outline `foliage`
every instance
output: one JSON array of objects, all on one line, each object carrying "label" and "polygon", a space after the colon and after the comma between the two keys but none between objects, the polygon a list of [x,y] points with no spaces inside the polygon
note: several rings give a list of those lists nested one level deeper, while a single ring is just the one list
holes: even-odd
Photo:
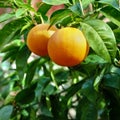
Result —
[{"label": "foliage", "polygon": [[[27,3],[23,2],[23,0],[0,0],[0,7],[5,8],[11,8],[11,12],[0,15],[0,22],[3,26],[0,30],[0,48],[1,56],[2,60],[0,64],[0,120],[66,120],[70,119],[83,120],[120,120],[120,49],[120,15],[119,0],[43,0],[42,4],[41,2],[37,11],[34,10],[30,4],[31,0],[27,0]],[[90,50],[89,54],[86,58],[80,65],[72,67],[63,67],[59,66],[52,62],[49,58],[45,57],[39,57],[31,53],[26,45],[26,38],[29,31],[34,25],[38,24],[43,22],[48,23],[55,25],[59,28],[69,26],[75,27],[82,30],[90,46]],[[64,4],[65,8],[61,10],[55,10],[50,17],[46,15],[47,11],[54,5],[59,5]]]}]

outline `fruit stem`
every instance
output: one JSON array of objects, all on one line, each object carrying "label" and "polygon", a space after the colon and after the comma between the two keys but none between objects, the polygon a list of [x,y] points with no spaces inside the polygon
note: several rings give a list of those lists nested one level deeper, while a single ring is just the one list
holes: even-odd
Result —
[{"label": "fruit stem", "polygon": [[98,87],[106,71],[107,68],[107,64],[101,71],[99,75],[97,75],[97,77],[95,79],[94,83],[94,87],[96,90],[97,91],[98,91]]},{"label": "fruit stem", "polygon": [[40,15],[41,23],[44,24],[44,21],[41,14]]},{"label": "fruit stem", "polygon": [[58,86],[53,73],[52,70],[50,73],[52,80],[54,83],[57,89],[59,89],[59,86]]},{"label": "fruit stem", "polygon": [[82,4],[81,0],[79,0],[80,5],[81,9],[82,15],[85,16]]}]

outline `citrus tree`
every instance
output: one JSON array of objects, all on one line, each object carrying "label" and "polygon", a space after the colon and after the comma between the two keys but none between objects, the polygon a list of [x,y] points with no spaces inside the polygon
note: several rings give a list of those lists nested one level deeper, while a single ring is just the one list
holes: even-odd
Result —
[{"label": "citrus tree", "polygon": [[[72,120],[120,120],[120,1],[118,0],[43,0],[37,4],[37,9],[32,7],[31,0],[26,0],[26,3],[22,0],[0,0],[0,8],[10,8],[9,12],[0,15],[0,22],[1,26],[0,33],[0,106],[0,120]],[[62,5],[62,8],[48,14],[52,7]],[[80,61],[75,64],[70,65],[76,58]],[[32,29],[36,26],[40,26],[43,25],[41,28]],[[34,48],[40,53],[35,53]],[[46,49],[47,53],[43,54]],[[30,31],[32,31],[32,35],[30,35]],[[43,47],[44,51],[40,51]],[[48,42],[43,42],[45,40]]]}]

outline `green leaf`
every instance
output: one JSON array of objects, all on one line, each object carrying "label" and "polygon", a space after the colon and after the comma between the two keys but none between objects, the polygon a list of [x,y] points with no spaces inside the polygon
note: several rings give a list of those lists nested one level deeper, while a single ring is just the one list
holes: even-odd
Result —
[{"label": "green leaf", "polygon": [[22,40],[17,40],[19,39],[15,40],[14,40],[9,43],[5,45],[1,51],[2,52],[7,52],[11,50],[13,50],[20,47],[23,43]]},{"label": "green leaf", "polygon": [[96,75],[94,74],[98,73],[99,66],[101,66],[107,63],[106,62],[103,58],[102,58],[99,56],[95,54],[91,54],[93,53],[89,54],[85,60],[79,65],[78,70],[81,71],[86,77],[86,75],[91,76]]},{"label": "green leaf", "polygon": [[28,31],[27,30],[32,28],[33,27],[33,23],[30,19],[26,17],[26,24],[22,26],[21,31],[20,30],[21,34],[24,34],[24,40],[28,39],[27,38]]},{"label": "green leaf", "polygon": [[22,8],[21,8],[17,9],[17,10],[15,14],[17,18],[20,18],[23,14],[27,12],[27,10]]},{"label": "green leaf", "polygon": [[119,1],[117,0],[101,0],[97,2],[101,3],[106,4],[111,6],[116,9],[120,11],[119,5]]},{"label": "green leaf", "polygon": [[19,7],[17,8],[19,9],[23,8],[22,9],[31,11],[35,12],[34,8],[30,5],[32,4],[27,4],[24,2],[22,1],[24,0],[18,0],[14,1],[14,4]]},{"label": "green leaf", "polygon": [[30,4],[31,4],[31,0],[27,0],[27,3]]},{"label": "green leaf", "polygon": [[71,16],[71,10],[67,9],[61,9],[63,10],[58,10],[53,13],[50,19],[50,21],[51,25],[56,24],[61,22],[70,16]]},{"label": "green leaf", "polygon": [[84,8],[86,8],[89,4],[94,2],[96,0],[82,0],[83,9]]},{"label": "green leaf", "polygon": [[35,83],[29,87],[24,89],[17,94],[15,98],[15,101],[20,104],[29,104],[34,101],[35,95],[35,93],[36,83]]},{"label": "green leaf", "polygon": [[99,86],[101,83],[103,77],[106,71],[107,66],[106,68],[105,64],[103,68],[101,71],[99,69],[100,73],[98,73],[94,81],[94,89],[97,91],[99,91]]},{"label": "green leaf", "polygon": [[[5,105],[13,103],[14,101],[15,96],[14,96],[10,94],[5,98],[4,103]],[[12,91],[14,93],[17,91]]]},{"label": "green leaf", "polygon": [[10,20],[12,18],[16,16],[12,13],[6,13],[1,15],[0,16],[0,23],[6,21],[6,20]]},{"label": "green leaf", "polygon": [[89,55],[88,55],[83,64],[89,64],[91,63],[96,64],[94,63],[98,64],[97,63],[101,64],[102,63],[106,63],[106,61],[99,56],[95,54],[91,54]]},{"label": "green leaf", "polygon": [[83,109],[84,112],[81,117],[81,120],[97,120],[97,110],[95,105],[93,104],[87,104]]},{"label": "green leaf", "polygon": [[36,11],[39,13],[43,16],[45,16],[48,11],[51,7],[52,6],[44,3],[39,7],[40,8]]},{"label": "green leaf", "polygon": [[29,114],[27,110],[26,111],[25,109],[21,111],[21,114],[26,117],[28,118]]},{"label": "green leaf", "polygon": [[103,82],[104,86],[111,87],[117,89],[119,89],[120,91],[120,75],[113,73],[109,74],[106,74],[103,79]]},{"label": "green leaf", "polygon": [[120,77],[120,68],[117,67],[112,65],[110,69],[110,72],[116,74],[118,74]]},{"label": "green leaf", "polygon": [[47,4],[53,5],[57,5],[69,3],[69,0],[43,0],[42,2],[46,3]]},{"label": "green leaf", "polygon": [[117,10],[109,6],[107,7],[106,7],[102,9],[101,8],[101,13],[105,16],[111,21],[118,26],[120,26],[120,12]]},{"label": "green leaf", "polygon": [[2,60],[2,62],[10,58],[13,60],[15,60],[16,56],[16,54],[18,51],[18,49],[15,49],[11,50],[7,52],[6,53],[3,57]]},{"label": "green leaf", "polygon": [[28,64],[27,69],[25,81],[26,86],[27,85],[29,85],[33,78],[35,74],[36,70],[36,68],[37,70],[39,65],[39,69],[42,65],[44,65],[47,60],[48,62],[48,59],[43,58],[39,58],[37,59],[36,59],[30,63]]},{"label": "green leaf", "polygon": [[24,73],[27,66],[27,62],[29,55],[30,57],[30,53],[31,53],[26,45],[25,45],[21,46],[21,47],[17,54],[16,59],[16,65],[18,74],[20,79],[22,79],[24,77]]},{"label": "green leaf", "polygon": [[[51,111],[49,109],[49,105],[47,105],[51,103],[46,99],[48,97],[42,97],[41,102],[41,107],[40,105],[41,109],[41,113],[42,115],[52,117]],[[49,102],[48,104],[46,103]],[[50,105],[50,107],[51,107],[51,106]]]},{"label": "green leaf", "polygon": [[32,108],[29,110],[29,116],[30,114],[29,119],[31,120],[35,120],[36,118],[36,112],[35,108],[30,107]]},{"label": "green leaf", "polygon": [[[69,74],[68,70],[60,69],[57,70],[56,68],[54,75],[58,85],[60,85],[66,82],[68,82],[66,81],[70,79],[69,78],[70,74]],[[63,73],[63,71],[64,71],[64,72]]]},{"label": "green leaf", "polygon": [[50,84],[48,84],[44,90],[44,91],[47,95],[51,95],[55,93],[56,89],[54,85]]},{"label": "green leaf", "polygon": [[83,95],[87,97],[90,102],[95,103],[95,102],[97,98],[97,93],[94,89],[93,84],[93,79],[90,79],[88,80],[82,85],[81,92]]},{"label": "green leaf", "polygon": [[114,32],[116,39],[117,43],[120,44],[120,36],[119,38],[120,33],[120,29],[119,28],[112,31]]},{"label": "green leaf", "polygon": [[69,7],[70,10],[77,15],[81,16],[82,14],[82,9],[80,4],[78,3],[77,3],[74,5]]},{"label": "green leaf", "polygon": [[40,115],[39,118],[41,120],[53,120],[53,118],[48,116],[42,115]]},{"label": "green leaf", "polygon": [[0,109],[0,120],[9,120],[11,115],[13,111],[13,106],[11,105],[7,105],[3,107]]},{"label": "green leaf", "polygon": [[52,106],[51,111],[53,115],[55,120],[57,120],[58,117],[59,119],[60,120],[67,120],[68,107],[67,106],[66,102],[60,100],[60,96],[58,94],[54,94],[50,96],[50,100],[51,106],[51,108]]},{"label": "green leaf", "polygon": [[0,0],[0,7],[12,7],[13,6],[11,1],[9,0]]},{"label": "green leaf", "polygon": [[77,106],[76,120],[97,120],[97,113],[96,104],[94,104],[88,101],[87,99],[83,97],[79,102]]},{"label": "green leaf", "polygon": [[50,78],[48,77],[40,77],[40,80],[37,85],[35,92],[36,96],[38,99],[39,100],[40,100],[43,93],[44,88],[49,84],[50,80]]},{"label": "green leaf", "polygon": [[67,89],[67,93],[64,98],[65,99],[63,99],[65,103],[74,95],[80,90],[83,84],[83,81],[81,81],[77,83],[72,85],[72,86]]},{"label": "green leaf", "polygon": [[1,37],[0,42],[0,51],[4,46],[4,45],[8,43],[13,40],[14,37],[21,34],[18,33],[20,32],[18,32],[25,23],[24,18],[22,18],[20,19],[14,20],[6,24],[0,31],[0,39]]},{"label": "green leaf", "polygon": [[26,75],[25,82],[26,85],[29,85],[31,82],[33,78],[37,68],[38,64],[40,60],[41,59],[37,59],[28,64]]},{"label": "green leaf", "polygon": [[81,23],[81,25],[83,32],[84,33],[87,40],[90,46],[96,53],[98,55],[108,62],[112,62],[110,61],[113,60],[115,58],[117,49],[116,42],[116,40],[114,34],[111,29],[107,24],[100,20],[90,20],[88,21],[83,22],[85,23]]}]

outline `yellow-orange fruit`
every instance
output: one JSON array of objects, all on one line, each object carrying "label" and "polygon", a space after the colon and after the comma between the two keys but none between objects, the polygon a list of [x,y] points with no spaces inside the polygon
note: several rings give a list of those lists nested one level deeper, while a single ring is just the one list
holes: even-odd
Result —
[{"label": "yellow-orange fruit", "polygon": [[48,41],[51,36],[57,29],[55,26],[50,27],[50,29],[48,29],[50,25],[48,24],[39,24],[35,26],[29,31],[27,38],[27,45],[30,50],[31,51],[37,55],[42,56],[47,56],[48,54],[47,47]]},{"label": "yellow-orange fruit", "polygon": [[89,47],[87,42],[86,39],[83,34],[79,29],[71,27],[65,27],[67,28],[63,28],[56,31],[51,37],[48,43],[48,53],[51,59],[57,64],[63,66],[73,66],[77,65],[83,61],[87,55],[89,51]]}]

